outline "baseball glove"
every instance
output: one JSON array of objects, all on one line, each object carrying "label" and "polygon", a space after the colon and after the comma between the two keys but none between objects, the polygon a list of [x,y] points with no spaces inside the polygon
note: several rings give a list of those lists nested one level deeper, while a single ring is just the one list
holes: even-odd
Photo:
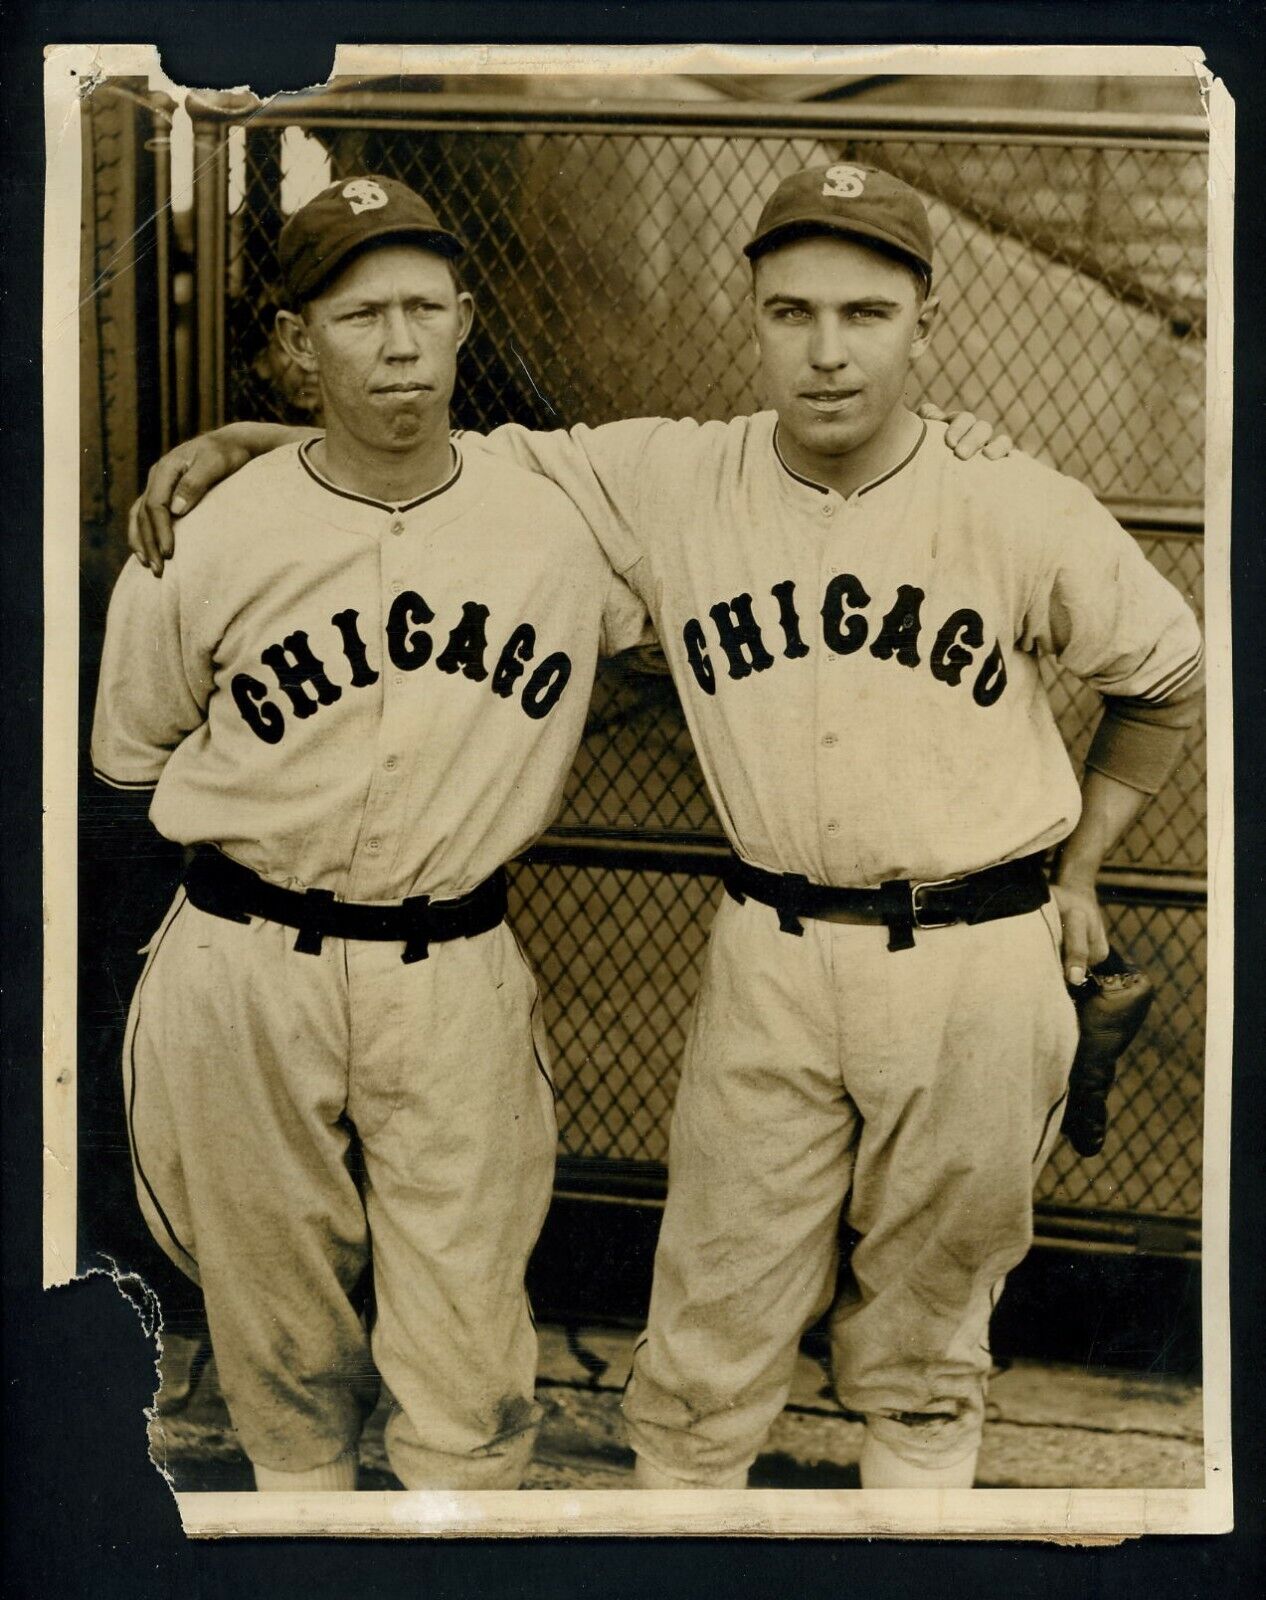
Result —
[{"label": "baseball glove", "polygon": [[1106,960],[1091,968],[1083,985],[1068,988],[1078,1012],[1079,1040],[1070,1075],[1068,1097],[1060,1129],[1080,1156],[1097,1155],[1103,1147],[1108,1121],[1107,1098],[1115,1080],[1116,1063],[1139,1030],[1154,999],[1154,988],[1148,976],[1112,948]]}]

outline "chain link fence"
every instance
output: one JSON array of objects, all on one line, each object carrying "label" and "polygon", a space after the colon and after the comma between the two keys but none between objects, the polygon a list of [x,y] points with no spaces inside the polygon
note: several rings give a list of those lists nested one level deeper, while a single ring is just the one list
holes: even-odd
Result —
[{"label": "chain link fence", "polygon": [[[761,404],[743,310],[748,274],[739,250],[778,179],[804,165],[857,159],[894,171],[925,195],[934,231],[942,319],[911,396],[1001,419],[1024,448],[1086,482],[1131,527],[1150,559],[1199,606],[1202,576],[1206,147],[1196,119],[991,117],[879,116],[852,105],[799,108],[697,104],[601,114],[571,106],[359,91],[302,96],[265,108],[191,102],[198,160],[198,401],[202,427],[233,417],[313,418],[317,401],[271,339],[279,283],[274,245],[284,217],[333,178],[381,171],[417,186],[469,246],[463,271],[479,317],[462,359],[455,422],[476,429],[511,420],[548,428],[634,415],[725,417]],[[513,874],[514,922],[541,975],[557,1061],[564,1177],[610,1186],[661,1174],[679,1054],[718,888],[723,843],[671,684],[654,659],[629,657],[603,667],[557,829]],[[1159,1002],[1127,1062],[1115,1125],[1102,1158],[1080,1162],[1062,1144],[1040,1181],[1039,1225],[1054,1236],[1177,1249],[1193,1244],[1200,1211],[1203,1028],[1205,811],[1203,747],[1194,741],[1178,777],[1123,840],[1104,879],[1115,937],[1158,977]],[[1077,683],[1056,678],[1052,696],[1075,759],[1084,754],[1099,703]]]}]

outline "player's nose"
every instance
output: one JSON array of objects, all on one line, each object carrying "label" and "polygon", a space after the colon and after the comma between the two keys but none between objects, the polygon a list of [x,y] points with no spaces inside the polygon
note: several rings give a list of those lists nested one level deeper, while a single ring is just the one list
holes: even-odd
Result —
[{"label": "player's nose", "polygon": [[384,353],[388,359],[407,360],[415,358],[419,352],[419,344],[416,332],[410,320],[400,306],[389,306],[384,321]]},{"label": "player's nose", "polygon": [[847,365],[850,358],[846,328],[837,318],[819,318],[814,325],[809,347],[809,361],[816,370],[831,370]]}]

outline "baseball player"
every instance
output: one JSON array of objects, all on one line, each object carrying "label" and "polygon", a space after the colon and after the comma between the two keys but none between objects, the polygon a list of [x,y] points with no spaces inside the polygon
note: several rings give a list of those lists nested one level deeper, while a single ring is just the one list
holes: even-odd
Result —
[{"label": "baseball player", "polygon": [[[407,1487],[514,1488],[532,1449],[536,1347],[523,1276],[550,1197],[557,1131],[534,980],[506,923],[504,867],[553,817],[580,737],[599,648],[635,643],[643,619],[566,497],[540,477],[484,452],[470,458],[450,440],[449,401],[473,305],[453,274],[460,243],[416,193],[386,178],[361,178],[332,186],[289,219],[279,242],[288,298],[278,335],[296,366],[319,381],[325,436],[262,458],[214,492],[182,526],[180,555],[160,585],[131,561],[112,598],[91,744],[95,770],[106,783],[150,797],[154,826],[194,852],[185,882],[154,938],[131,1007],[125,1046],[125,1091],[138,1198],[157,1241],[202,1287],[222,1389],[260,1490],[353,1489],[358,1435],[380,1374],[396,1403],[385,1434],[391,1467]],[[367,1338],[357,1296],[372,1255],[375,1311]]]},{"label": "baseball player", "polygon": [[[915,191],[873,167],[840,164],[799,173],[777,187],[746,247],[766,411],[722,424],[649,419],[553,433],[500,428],[482,444],[547,475],[568,492],[619,572],[645,600],[670,664],[715,806],[738,857],[710,941],[672,1122],[669,1186],[649,1318],[624,1405],[642,1485],[739,1487],[788,1392],[800,1334],[829,1307],[837,1396],[866,1419],[861,1478],[866,1487],[970,1486],[980,1441],[991,1308],[1031,1239],[1032,1184],[1056,1136],[1076,1036],[1067,988],[1108,950],[1093,885],[1105,854],[1174,765],[1200,700],[1202,647],[1191,611],[1083,487],[1021,456],[990,467],[938,447],[945,433],[901,404],[911,362],[925,350],[936,314],[928,217]],[[1103,693],[1105,708],[1080,792],[1041,681],[1042,657],[1058,661]],[[836,1291],[837,1234],[841,1213],[860,1236],[846,1284]],[[1042,858],[1060,847],[1052,899]]]}]

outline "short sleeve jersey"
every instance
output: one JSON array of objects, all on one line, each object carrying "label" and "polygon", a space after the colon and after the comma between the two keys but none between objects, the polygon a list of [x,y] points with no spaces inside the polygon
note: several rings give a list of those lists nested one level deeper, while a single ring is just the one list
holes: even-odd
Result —
[{"label": "short sleeve jersey", "polygon": [[928,424],[908,459],[846,497],[796,475],[780,455],[773,413],[721,423],[645,420],[543,434],[507,426],[483,443],[547,474],[573,498],[616,567],[645,600],[662,642],[721,822],[740,857],[760,866],[838,885],[867,885],[896,877],[937,880],[1038,851],[1068,836],[1080,813],[1080,791],[1043,686],[1038,661],[1050,655],[1104,694],[1157,700],[1171,694],[1200,669],[1201,639],[1189,608],[1085,487],[1025,457],[961,462],[943,443],[943,425]]},{"label": "short sleeve jersey", "polygon": [[638,642],[643,609],[619,582],[572,503],[544,479],[482,454],[465,462],[455,449],[452,475],[438,489],[408,504],[391,505],[344,492],[323,478],[304,447],[287,447],[252,463],[216,489],[180,526],[177,554],[158,581],[133,559],[121,573],[110,607],[91,749],[97,774],[119,787],[155,790],[150,816],[161,833],[182,844],[212,843],[272,882],[329,889],[349,901],[390,902],[423,892],[442,899],[465,893],[528,844],[553,818],[581,734],[598,653]]}]

